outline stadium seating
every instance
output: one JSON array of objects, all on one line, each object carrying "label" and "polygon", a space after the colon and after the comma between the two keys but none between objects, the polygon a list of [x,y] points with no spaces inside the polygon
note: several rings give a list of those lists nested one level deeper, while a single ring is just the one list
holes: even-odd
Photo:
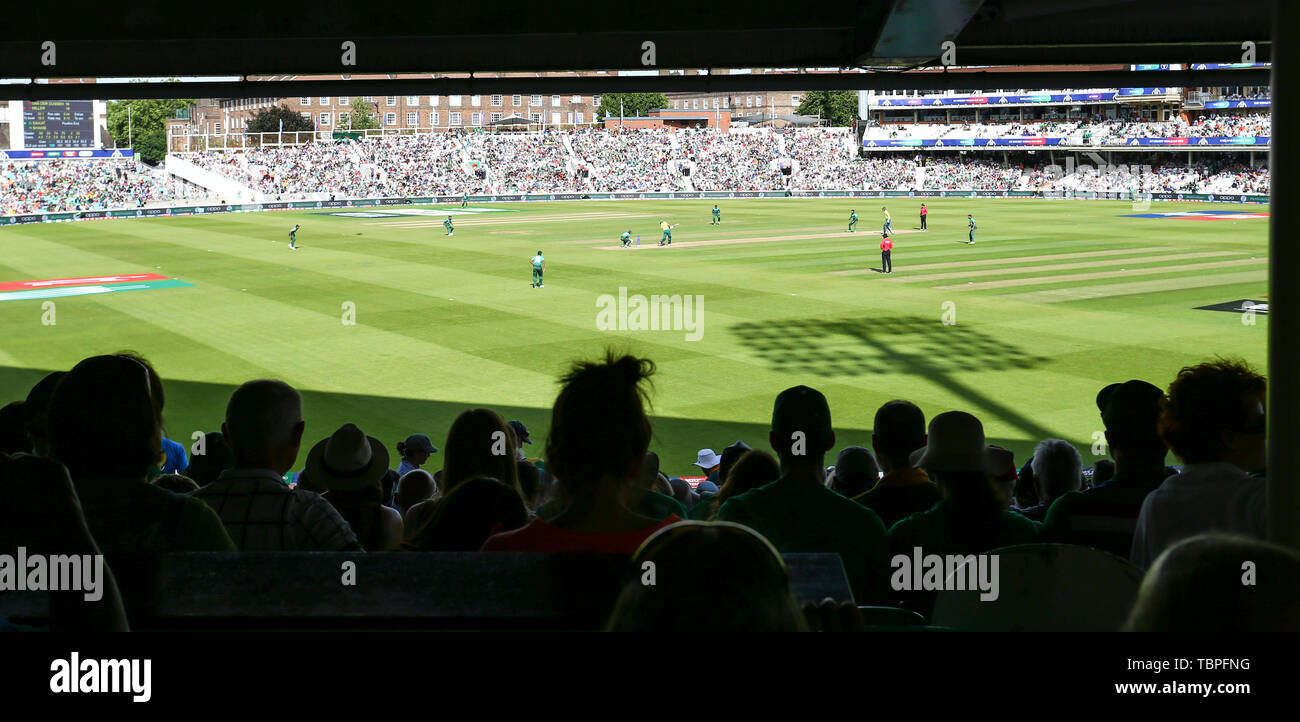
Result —
[{"label": "stadium seating", "polygon": [[1116,631],[1122,626],[1135,599],[1142,576],[1142,571],[1126,560],[1096,549],[1062,544],[1027,544],[992,550],[999,560],[998,595],[995,600],[983,600],[977,591],[939,591],[931,619],[932,624],[968,631],[1062,631],[1093,632]]},{"label": "stadium seating", "polygon": [[[112,561],[134,629],[191,628],[279,628],[566,629],[598,629],[603,626],[626,578],[635,571],[627,557],[605,554],[567,554],[391,552],[378,554],[310,552],[250,553],[184,553],[119,557]],[[852,600],[848,582],[837,554],[785,554],[792,589],[798,601]],[[43,592],[13,592],[0,597],[0,615],[38,626],[48,621],[48,598]],[[347,584],[347,563],[355,564],[355,583]]]}]

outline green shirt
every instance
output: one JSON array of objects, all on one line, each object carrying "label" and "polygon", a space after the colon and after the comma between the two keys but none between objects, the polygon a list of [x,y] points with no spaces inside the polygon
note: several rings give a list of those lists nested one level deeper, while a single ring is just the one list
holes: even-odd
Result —
[{"label": "green shirt", "polygon": [[543,266],[544,260],[543,256],[539,254],[539,255],[534,256],[531,260],[532,265],[535,270],[541,270]]},{"label": "green shirt", "polygon": [[712,212],[714,216],[718,216],[720,215],[720,211],[719,207],[715,206],[712,210]]},{"label": "green shirt", "polygon": [[850,221],[855,222],[858,220],[858,215],[855,213],[851,213],[850,217]]},{"label": "green shirt", "polygon": [[448,228],[452,228],[452,223],[451,219],[448,219],[444,220],[443,225]]},{"label": "green shirt", "polygon": [[631,236],[629,233],[626,232],[622,234],[621,233],[620,240],[625,241],[630,240]]},{"label": "green shirt", "polygon": [[974,231],[977,227],[972,217],[970,220],[969,218],[969,228]]},{"label": "green shirt", "polygon": [[750,527],[765,537],[782,553],[817,552],[839,553],[858,604],[870,604],[884,599],[888,581],[888,539],[883,523],[875,512],[820,484],[783,478],[726,500],[717,514],[717,520],[736,522]]}]

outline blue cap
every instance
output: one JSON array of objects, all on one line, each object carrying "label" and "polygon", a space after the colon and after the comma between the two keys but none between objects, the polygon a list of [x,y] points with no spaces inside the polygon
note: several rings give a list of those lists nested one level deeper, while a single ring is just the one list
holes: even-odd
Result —
[{"label": "blue cap", "polygon": [[531,444],[531,438],[526,428],[522,422],[516,420],[508,421],[508,425],[510,426],[521,443]]}]

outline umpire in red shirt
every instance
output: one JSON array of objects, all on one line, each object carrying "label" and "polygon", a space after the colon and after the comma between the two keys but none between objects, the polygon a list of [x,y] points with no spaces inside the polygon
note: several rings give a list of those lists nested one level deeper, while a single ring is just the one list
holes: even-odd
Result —
[{"label": "umpire in red shirt", "polygon": [[892,273],[892,263],[891,259],[893,243],[888,234],[882,234],[882,240],[880,245],[882,261],[882,273]]}]

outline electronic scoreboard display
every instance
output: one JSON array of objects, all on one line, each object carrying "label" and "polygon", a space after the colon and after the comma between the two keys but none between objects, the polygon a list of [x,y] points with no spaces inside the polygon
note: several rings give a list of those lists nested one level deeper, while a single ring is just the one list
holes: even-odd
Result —
[{"label": "electronic scoreboard display", "polygon": [[93,101],[84,100],[66,101],[23,101],[23,133],[25,148],[96,148],[95,138]]}]

